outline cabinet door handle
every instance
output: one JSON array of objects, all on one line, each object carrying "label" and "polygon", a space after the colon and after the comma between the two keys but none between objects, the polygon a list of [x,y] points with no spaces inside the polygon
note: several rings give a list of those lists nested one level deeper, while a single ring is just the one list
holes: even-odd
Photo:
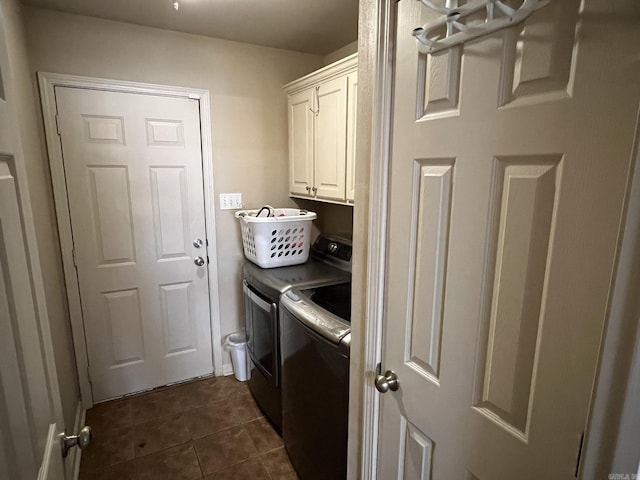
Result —
[{"label": "cabinet door handle", "polygon": [[315,195],[317,191],[317,187],[314,186],[312,189],[312,190]]},{"label": "cabinet door handle", "polygon": [[315,90],[315,94],[314,99],[315,97],[315,102],[317,106],[316,110],[314,110],[311,108],[308,109],[316,116],[320,113],[319,96],[318,94],[320,86],[316,86],[314,90]]},{"label": "cabinet door handle", "polygon": [[307,192],[310,192],[311,188],[310,186],[307,186],[305,187]]}]

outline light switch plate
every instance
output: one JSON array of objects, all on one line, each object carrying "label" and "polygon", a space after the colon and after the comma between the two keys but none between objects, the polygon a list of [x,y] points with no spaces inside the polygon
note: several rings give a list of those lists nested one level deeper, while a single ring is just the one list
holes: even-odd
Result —
[{"label": "light switch plate", "polygon": [[223,210],[235,209],[239,209],[243,208],[242,201],[242,193],[224,193],[220,195],[220,209]]}]

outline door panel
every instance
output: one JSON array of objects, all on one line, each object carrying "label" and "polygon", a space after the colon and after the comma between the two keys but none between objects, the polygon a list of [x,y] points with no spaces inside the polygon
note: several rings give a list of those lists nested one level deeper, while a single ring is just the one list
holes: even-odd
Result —
[{"label": "door panel", "polygon": [[135,264],[135,247],[131,211],[131,196],[129,188],[128,170],[126,166],[94,166],[88,168],[91,187],[90,192],[92,203],[91,207],[94,213],[96,246],[97,250],[98,266],[130,264]]},{"label": "door panel", "polygon": [[[402,0],[398,3],[393,109],[383,365],[399,374],[401,389],[382,396],[378,478],[471,479],[484,480],[573,478],[588,414],[623,212],[640,93],[632,81],[632,52],[638,31],[620,19],[640,10],[631,2],[615,5],[605,1],[567,2],[551,2],[520,25],[432,55],[420,55],[411,30],[437,17],[420,2]],[[468,25],[483,21],[481,16],[467,19]]]},{"label": "door panel", "polygon": [[346,115],[347,101],[347,77],[342,77],[321,84],[317,89],[317,114],[315,118],[314,139],[314,186],[317,190],[316,194],[319,198],[345,201],[346,185],[346,139],[347,119]]},{"label": "door panel", "polygon": [[192,246],[194,238],[205,238],[204,203],[198,102],[178,98],[56,87],[56,96],[78,274],[94,401],[99,401],[213,372],[207,268],[194,266],[194,257],[207,253]]},{"label": "door panel", "polygon": [[189,208],[187,196],[188,190],[186,182],[187,178],[185,167],[151,167],[152,200],[154,216],[154,235],[156,242],[156,254],[159,261],[168,260],[178,257],[190,257],[191,243],[188,237],[189,230]]},{"label": "door panel", "polygon": [[290,169],[289,188],[291,194],[309,196],[313,180],[313,166],[314,162],[313,151],[313,129],[314,89],[307,89],[288,97],[289,121],[289,153]]},{"label": "door panel", "polygon": [[446,274],[446,259],[449,231],[453,164],[445,162],[415,163],[413,181],[418,185],[413,189],[419,196],[414,202],[414,214],[416,232],[412,234],[416,239],[415,258],[410,262],[413,266],[411,274],[414,278],[412,316],[409,323],[411,330],[411,338],[408,344],[409,350],[408,355],[412,366],[437,382],[439,371],[444,289]]}]

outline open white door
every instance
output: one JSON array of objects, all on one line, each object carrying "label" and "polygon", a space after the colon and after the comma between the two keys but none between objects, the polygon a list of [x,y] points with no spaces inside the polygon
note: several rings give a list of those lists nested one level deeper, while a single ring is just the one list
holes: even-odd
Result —
[{"label": "open white door", "polygon": [[26,181],[26,175],[11,81],[12,77],[7,52],[7,37],[5,31],[5,13],[0,5],[0,479],[21,480],[62,480],[73,476],[73,464],[65,465],[61,450],[61,436],[64,432],[63,418],[35,236],[35,232]]},{"label": "open white door", "polygon": [[[377,478],[454,480],[571,479],[580,475],[579,462],[610,293],[632,159],[635,125],[640,98],[637,77],[638,1],[556,0],[539,10],[520,25],[433,55],[421,55],[411,31],[437,16],[418,0],[399,0],[397,13],[392,137],[383,353],[383,369],[397,373],[400,389],[382,395]],[[483,23],[482,14],[464,21]]]},{"label": "open white door", "polygon": [[45,348],[46,333],[41,331],[37,310],[37,301],[32,280],[33,270],[29,262],[24,233],[25,219],[21,212],[14,159],[7,155],[0,155],[0,417],[2,448],[5,459],[4,472],[0,469],[0,478],[61,480],[65,477],[58,435],[64,432],[56,377],[51,374],[56,365],[47,365]]}]

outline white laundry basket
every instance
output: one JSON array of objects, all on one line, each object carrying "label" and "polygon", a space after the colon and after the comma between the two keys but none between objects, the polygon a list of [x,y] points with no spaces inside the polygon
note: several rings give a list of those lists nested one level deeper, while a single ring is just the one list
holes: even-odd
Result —
[{"label": "white laundry basket", "polygon": [[304,263],[308,259],[309,253],[312,221],[318,217],[316,213],[304,210],[287,208],[270,208],[269,213],[273,216],[257,217],[259,210],[244,210],[236,212],[235,215],[240,221],[244,253],[246,258],[263,268],[271,268]]}]

